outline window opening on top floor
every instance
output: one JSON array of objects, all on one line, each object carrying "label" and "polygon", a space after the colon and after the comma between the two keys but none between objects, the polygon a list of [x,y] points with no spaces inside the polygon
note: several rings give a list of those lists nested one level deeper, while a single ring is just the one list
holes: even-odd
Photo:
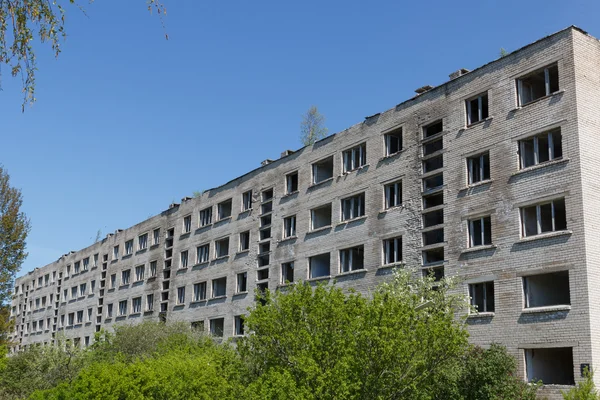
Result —
[{"label": "window opening on top floor", "polygon": [[559,83],[558,68],[557,63],[549,66],[539,69],[518,79],[517,80],[517,87],[519,106],[523,106],[536,100],[556,92],[559,90]]}]

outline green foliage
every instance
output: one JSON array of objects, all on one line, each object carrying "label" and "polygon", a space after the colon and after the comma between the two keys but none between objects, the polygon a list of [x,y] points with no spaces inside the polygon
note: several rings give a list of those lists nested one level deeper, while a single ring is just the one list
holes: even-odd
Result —
[{"label": "green foliage", "polygon": [[[12,0],[0,2],[0,62],[5,63],[10,70],[12,77],[21,77],[24,96],[22,106],[23,111],[27,103],[32,104],[35,100],[35,74],[37,70],[36,53],[33,44],[38,41],[42,43],[49,43],[56,58],[61,53],[61,43],[66,38],[65,25],[65,4],[76,4],[74,0],[57,0],[53,1],[43,0]],[[166,11],[164,7],[159,0],[146,0],[149,11],[156,10],[159,15],[163,15]]]},{"label": "green foliage", "polygon": [[316,106],[311,106],[307,112],[302,116],[302,120],[300,126],[300,138],[301,142],[305,147],[313,144],[317,141],[326,137],[328,131],[326,127],[324,127],[325,117],[321,114],[319,112]]},{"label": "green foliage", "polygon": [[500,48],[499,55],[500,58],[502,58],[508,55],[509,53],[508,51],[503,48]]},{"label": "green foliage", "polygon": [[246,319],[247,328],[254,333],[241,340],[237,347],[254,380],[269,376],[281,381],[286,375],[293,379],[292,389],[302,398],[356,398],[375,399],[394,398],[429,399],[436,375],[463,354],[468,345],[466,329],[460,319],[455,319],[455,314],[466,307],[465,298],[448,293],[449,283],[442,282],[436,289],[432,279],[412,280],[410,271],[397,271],[390,283],[382,285],[370,300],[356,293],[345,294],[340,288],[333,286],[318,286],[314,288],[308,283],[292,285],[287,292],[267,293],[264,305],[258,304]]},{"label": "green foliage", "polygon": [[461,372],[460,376],[456,382],[459,389],[460,399],[469,400],[487,400],[504,399],[527,400],[535,400],[537,390],[539,385],[527,383],[517,376],[517,364],[515,358],[508,354],[503,346],[496,344],[492,344],[489,349],[483,349],[479,347],[472,347],[459,367]]},{"label": "green foliage", "polygon": [[584,380],[579,382],[576,386],[568,391],[561,391],[564,400],[596,400],[600,399],[600,396],[597,391],[593,379],[593,372],[586,368],[584,371]]},{"label": "green foliage", "polygon": [[112,362],[105,361],[93,363],[82,371],[78,378],[70,384],[64,383],[54,389],[35,393],[30,399],[71,399],[75,400],[94,399],[171,399],[175,400],[200,399],[238,399],[240,394],[239,375],[239,363],[233,349],[225,345],[218,345],[206,337],[196,342],[180,343],[166,351],[147,358],[139,358],[130,362],[120,360]]},{"label": "green foliage", "polygon": [[41,390],[54,387],[62,382],[71,382],[85,364],[85,360],[82,349],[60,342],[56,346],[32,346],[8,358],[0,377],[0,399],[16,399],[27,398],[34,390]]},{"label": "green foliage", "polygon": [[[30,229],[30,223],[26,216],[20,209],[22,205],[22,198],[20,189],[11,187],[8,172],[0,165],[0,305],[4,304],[10,297],[12,290],[15,276],[27,255],[25,251],[26,245],[26,238]],[[0,33],[0,47],[2,44],[1,31]],[[0,6],[0,10],[5,6]],[[0,337],[2,337],[2,332],[0,332]]]}]

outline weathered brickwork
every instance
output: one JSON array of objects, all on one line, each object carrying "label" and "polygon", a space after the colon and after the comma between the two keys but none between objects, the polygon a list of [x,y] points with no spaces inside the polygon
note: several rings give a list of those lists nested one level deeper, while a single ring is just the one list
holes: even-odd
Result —
[{"label": "weathered brickwork", "polygon": [[[600,160],[600,42],[572,26],[475,70],[459,76],[344,131],[278,159],[195,198],[188,198],[138,225],[118,231],[86,249],[64,255],[60,259],[17,279],[13,305],[15,349],[35,343],[49,343],[60,333],[85,345],[99,328],[145,320],[180,320],[203,324],[208,329],[228,337],[236,335],[236,318],[254,304],[256,287],[275,289],[283,285],[282,264],[292,262],[294,280],[329,281],[367,293],[390,274],[395,263],[385,264],[385,239],[401,237],[402,264],[427,270],[434,267],[448,276],[460,275],[464,294],[469,293],[469,285],[493,281],[491,311],[471,315],[467,320],[473,344],[503,343],[517,359],[522,376],[543,374],[559,381],[579,380],[582,364],[595,365],[600,353],[600,247],[594,244],[600,233],[600,183],[595,177]],[[558,88],[552,86],[552,72],[546,71],[547,94],[522,106],[518,101],[524,90],[518,82],[524,77],[554,65],[558,72]],[[549,230],[533,235],[523,233],[521,209],[554,201]],[[536,150],[546,152],[552,147],[550,159],[525,167],[520,160],[526,154],[522,142],[540,135]],[[489,159],[489,176],[469,184],[469,158],[486,154]],[[469,126],[466,101],[486,92],[488,113]],[[361,167],[344,173],[344,151],[365,143],[366,157]],[[491,226],[491,236],[478,246],[468,240],[475,230],[469,221],[490,217],[483,222]],[[313,184],[313,164],[333,156],[332,178]],[[330,272],[311,279],[310,257],[328,253]],[[311,229],[311,210],[331,204],[331,220],[318,229]],[[386,185],[401,181],[401,205],[386,209]],[[343,272],[341,250],[362,246],[363,252],[354,253],[355,260],[364,257],[351,271]],[[363,193],[364,216],[356,200],[349,222],[344,220],[343,199]],[[390,156],[386,152],[386,133],[402,135],[402,150]],[[555,348],[573,355],[566,372],[545,371],[570,359],[552,355]],[[441,119],[444,131],[424,140],[424,128]],[[443,249],[443,259],[425,264],[423,250]],[[424,210],[424,195],[443,193],[443,202]],[[438,210],[444,217],[433,226],[424,223],[423,214]],[[231,216],[218,221],[219,204],[231,200]],[[538,275],[552,273],[553,286],[534,286]],[[209,244],[209,262],[197,260],[197,247]],[[194,284],[206,282],[206,299],[194,298]],[[548,385],[542,393],[558,399],[559,390],[567,385]],[[295,216],[295,231],[285,238],[285,218]],[[298,172],[297,190],[290,193],[286,176]],[[218,256],[216,242],[228,237],[227,255]],[[200,210],[212,209],[211,223],[201,226]],[[224,296],[212,285],[216,279],[227,278]],[[240,233],[250,232],[249,249],[240,246]],[[244,210],[244,192],[252,191],[252,208]],[[444,174],[430,190],[422,180]],[[546,144],[548,132],[560,130],[560,138]],[[237,286],[240,273],[247,273],[247,287]],[[542,226],[548,214],[539,206],[537,217]],[[561,224],[561,203],[564,199],[566,227]],[[140,235],[147,234],[147,247],[140,250]],[[543,291],[565,293],[559,301]],[[424,145],[436,142],[442,146],[426,151]],[[182,269],[182,255],[187,250],[188,266]],[[123,270],[130,270],[129,283],[123,283]],[[126,242],[133,240],[132,254],[126,254]],[[143,278],[136,276],[136,266],[145,269]],[[83,260],[89,257],[88,271],[83,271]],[[154,244],[154,231],[159,229],[159,242]],[[424,162],[444,159],[442,163],[429,165]],[[187,216],[191,216],[190,231],[186,231]],[[83,320],[79,323],[77,312],[83,310]],[[427,232],[441,233],[432,240]],[[154,295],[151,308],[148,303],[148,295]],[[156,274],[152,276],[151,265],[156,265]]]}]

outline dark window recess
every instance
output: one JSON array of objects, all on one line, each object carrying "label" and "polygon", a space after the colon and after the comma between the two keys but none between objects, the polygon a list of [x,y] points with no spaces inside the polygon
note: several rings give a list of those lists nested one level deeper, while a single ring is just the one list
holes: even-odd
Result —
[{"label": "dark window recess", "polygon": [[567,228],[565,205],[564,199],[558,199],[551,202],[522,208],[521,210],[522,232],[522,236],[526,237],[554,231],[566,230]]},{"label": "dark window recess", "polygon": [[445,223],[444,222],[444,210],[438,210],[427,213],[424,213],[422,218],[423,222],[423,227],[425,228],[441,224]]},{"label": "dark window recess", "polygon": [[443,122],[444,121],[440,120],[424,127],[423,130],[423,139],[428,138],[438,134],[442,132],[443,130]]},{"label": "dark window recess", "polygon": [[270,242],[265,242],[267,243],[263,243],[259,244],[259,253],[268,253],[270,250]]},{"label": "dark window recess", "polygon": [[525,168],[546,162],[562,158],[563,155],[561,129],[561,128],[525,139],[519,141],[519,151],[520,167]]},{"label": "dark window recess", "polygon": [[422,235],[423,237],[423,245],[425,246],[443,242],[444,240],[444,230],[442,227],[441,229],[437,229],[425,232],[424,231]]},{"label": "dark window recess", "polygon": [[434,153],[443,149],[443,138],[439,138],[439,139],[423,144],[423,156],[426,156]]},{"label": "dark window recess", "polygon": [[444,251],[443,246],[439,248],[431,249],[423,251],[422,253],[423,263],[424,265],[442,262],[444,261]]},{"label": "dark window recess", "polygon": [[467,124],[470,125],[483,120],[489,117],[488,97],[486,93],[474,98],[466,101],[467,120]]},{"label": "dark window recess", "polygon": [[261,214],[264,214],[272,212],[273,206],[272,202],[268,202],[261,205]]},{"label": "dark window recess", "polygon": [[262,193],[262,201],[265,202],[272,199],[274,195],[274,193],[273,189],[267,189],[269,190],[264,190]]},{"label": "dark window recess", "polygon": [[390,133],[384,135],[385,144],[386,156],[389,156],[397,153],[402,150],[402,127]]},{"label": "dark window recess", "polygon": [[261,255],[257,257],[258,267],[261,267],[269,265],[270,261],[270,257],[269,254],[265,254],[267,255]]},{"label": "dark window recess", "polygon": [[268,215],[262,216],[260,220],[261,226],[262,227],[266,226],[271,225],[272,220],[272,216],[270,214]]},{"label": "dark window recess", "polygon": [[469,247],[472,247],[485,245],[489,245],[492,243],[491,232],[491,216],[484,217],[475,219],[469,221]]},{"label": "dark window recess", "polygon": [[313,184],[316,184],[333,177],[333,156],[332,156],[324,160],[312,164],[313,180]]},{"label": "dark window recess", "polygon": [[472,306],[476,308],[477,312],[495,312],[495,307],[494,282],[482,282],[484,283],[470,284],[469,287],[469,295],[471,299],[470,302]]},{"label": "dark window recess", "polygon": [[315,278],[325,276],[330,276],[330,254],[328,253],[315,256],[309,258],[309,278]]},{"label": "dark window recess", "polygon": [[425,196],[423,198],[423,208],[425,209],[434,207],[439,206],[444,204],[443,192],[442,192],[431,195]]},{"label": "dark window recess", "polygon": [[264,228],[266,229],[261,229],[259,232],[260,240],[264,240],[270,238],[271,236],[271,228]]},{"label": "dark window recess", "polygon": [[286,193],[289,194],[298,191],[298,171],[293,173],[286,176]]},{"label": "dark window recess", "polygon": [[523,277],[523,286],[524,292],[525,308],[564,305],[570,305],[570,298],[569,275],[568,271],[561,271],[553,273],[529,276]]},{"label": "dark window recess", "polygon": [[311,229],[313,230],[328,226],[330,226],[332,222],[332,208],[331,204],[329,204],[324,206],[311,210]]},{"label": "dark window recess", "polygon": [[443,174],[439,174],[437,175],[426,178],[423,178],[423,191],[426,191],[435,189],[439,188],[444,185]]},{"label": "dark window recess", "polygon": [[432,268],[424,269],[423,272],[423,276],[431,276],[433,277],[435,282],[437,282],[443,279],[444,277],[444,268],[442,267],[438,267],[436,268]]},{"label": "dark window recess", "polygon": [[423,173],[427,173],[438,169],[443,168],[443,155],[440,155],[423,161],[422,163],[423,167]]},{"label": "dark window recess", "polygon": [[547,96],[559,90],[558,66],[556,64],[538,70],[517,80],[517,85],[519,104],[522,106],[545,96]]},{"label": "dark window recess", "polygon": [[525,349],[525,358],[527,381],[532,382],[542,381],[545,385],[549,384],[566,385],[574,385],[573,356],[573,352],[570,346],[565,348],[553,348]]},{"label": "dark window recess", "polygon": [[472,184],[490,179],[490,170],[489,153],[484,153],[467,159],[468,177],[468,183]]},{"label": "dark window recess", "polygon": [[267,268],[265,269],[257,270],[257,280],[261,281],[262,280],[269,279],[269,269]]}]

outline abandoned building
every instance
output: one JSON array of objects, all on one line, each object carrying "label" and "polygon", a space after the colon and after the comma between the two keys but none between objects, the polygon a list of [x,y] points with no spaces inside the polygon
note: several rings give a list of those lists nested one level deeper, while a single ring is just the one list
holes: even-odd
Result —
[{"label": "abandoned building", "polygon": [[128,229],[119,230],[85,249],[72,252],[17,279],[12,304],[15,350],[36,343],[49,343],[61,332],[74,342],[86,347],[100,328],[143,320],[182,320],[222,337],[244,335],[243,313],[255,302],[255,289],[273,289],[302,280],[332,282],[367,293],[400,265],[414,266],[437,277],[460,275],[463,289],[477,309],[467,320],[473,344],[503,343],[517,358],[524,380],[544,380],[546,394],[554,399],[559,389],[580,380],[583,367],[600,365],[600,286],[600,247],[593,243],[600,234],[600,184],[594,171],[600,164],[600,41],[572,26],[471,71],[460,69],[443,85],[418,88],[416,96],[301,150],[284,152],[279,159],[263,161],[262,166],[219,187],[169,206],[167,210]]}]

